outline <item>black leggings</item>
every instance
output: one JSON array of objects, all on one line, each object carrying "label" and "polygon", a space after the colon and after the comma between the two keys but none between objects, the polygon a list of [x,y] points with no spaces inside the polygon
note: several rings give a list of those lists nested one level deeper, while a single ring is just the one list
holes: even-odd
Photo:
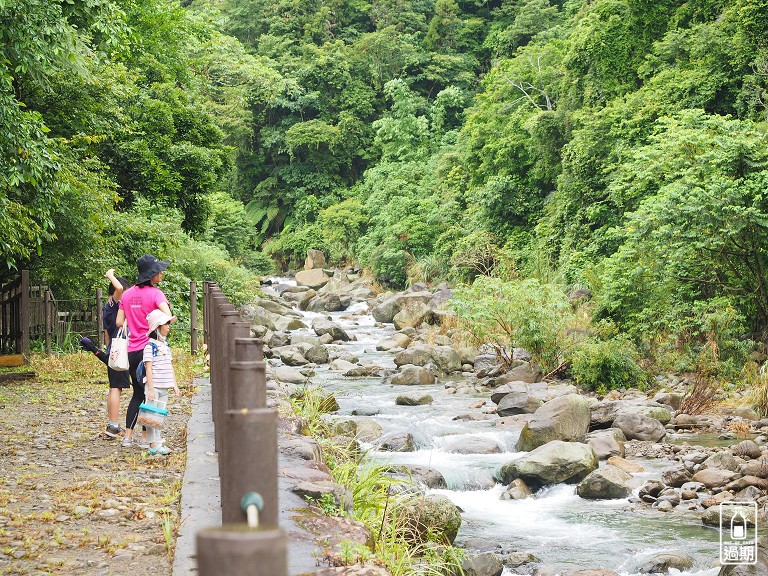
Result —
[{"label": "black leggings", "polygon": [[135,427],[138,416],[139,406],[145,401],[144,383],[139,383],[136,374],[136,370],[139,364],[143,359],[143,350],[136,350],[138,351],[129,352],[128,356],[129,360],[129,370],[133,392],[132,396],[127,409],[126,418],[126,428],[131,430]]}]

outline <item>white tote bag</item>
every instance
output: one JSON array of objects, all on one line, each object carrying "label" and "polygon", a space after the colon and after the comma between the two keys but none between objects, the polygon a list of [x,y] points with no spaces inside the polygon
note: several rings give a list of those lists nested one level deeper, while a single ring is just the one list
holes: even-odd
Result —
[{"label": "white tote bag", "polygon": [[111,340],[108,366],[115,371],[125,371],[129,370],[128,350],[128,332],[127,325],[124,325]]}]

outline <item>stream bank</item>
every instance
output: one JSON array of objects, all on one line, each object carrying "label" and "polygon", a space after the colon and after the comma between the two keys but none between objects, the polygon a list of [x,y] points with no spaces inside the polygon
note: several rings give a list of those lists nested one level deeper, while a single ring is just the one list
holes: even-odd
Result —
[{"label": "stream bank", "polygon": [[[632,474],[632,491],[627,498],[588,500],[577,496],[574,484],[558,483],[540,488],[532,497],[521,499],[504,498],[506,487],[499,482],[500,467],[527,454],[517,448],[521,430],[532,414],[500,418],[487,379],[478,378],[478,354],[470,360],[461,349],[458,369],[446,374],[427,361],[420,367],[439,375],[431,382],[420,372],[407,384],[392,383],[412,365],[396,361],[399,354],[425,346],[416,328],[376,320],[375,311],[383,303],[372,294],[351,298],[349,284],[361,295],[364,287],[339,281],[327,292],[300,287],[290,280],[274,279],[274,301],[282,301],[290,311],[260,333],[268,343],[275,389],[285,391],[308,384],[321,386],[335,396],[340,408],[332,418],[338,422],[366,423],[362,443],[370,459],[438,473],[445,481],[442,487],[425,488],[428,493],[445,495],[461,509],[462,524],[455,543],[473,554],[492,553],[504,562],[503,574],[562,574],[581,569],[602,569],[625,575],[646,574],[663,557],[679,556],[679,573],[688,576],[713,576],[719,573],[719,530],[702,523],[701,515],[691,510],[649,506],[640,496],[642,485],[679,466],[684,456],[713,449],[695,446],[695,434],[676,453],[667,441],[625,440],[622,444],[622,456],[640,468]],[[342,310],[294,310],[292,304],[309,309],[320,293],[326,302],[350,298]],[[649,400],[634,390],[606,402],[628,403]],[[543,387],[548,395],[573,393],[566,383],[550,383]],[[450,337],[442,340],[433,330],[429,346],[450,347]],[[342,330],[333,337],[314,342],[328,333],[328,322]],[[725,425],[721,414],[711,418],[713,430]],[[314,362],[301,362],[301,347],[315,357]],[[425,300],[427,291],[418,287],[410,292]],[[402,400],[415,395],[425,399],[424,403]],[[765,502],[765,491],[752,495]],[[328,354],[316,355],[320,344]],[[295,381],[279,378],[289,374]],[[722,484],[716,493],[727,492]],[[379,433],[369,433],[372,425]]]}]

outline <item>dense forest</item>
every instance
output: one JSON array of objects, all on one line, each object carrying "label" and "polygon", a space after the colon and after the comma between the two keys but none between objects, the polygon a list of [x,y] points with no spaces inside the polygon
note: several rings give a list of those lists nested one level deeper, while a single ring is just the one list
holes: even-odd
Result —
[{"label": "dense forest", "polygon": [[612,369],[635,379],[633,370],[616,368],[640,354],[651,368],[743,375],[768,327],[768,134],[768,2],[761,0],[191,0],[0,0],[0,242],[4,280],[24,266],[66,294],[94,285],[107,266],[130,271],[136,256],[148,251],[173,260],[168,284],[182,291],[184,278],[214,277],[236,296],[244,294],[253,274],[300,266],[308,248],[322,249],[333,264],[360,264],[384,287],[399,288],[420,281],[473,285],[477,297],[497,289],[520,302],[545,297],[555,285],[564,295],[578,288],[591,290],[588,312],[591,355],[613,356]]}]

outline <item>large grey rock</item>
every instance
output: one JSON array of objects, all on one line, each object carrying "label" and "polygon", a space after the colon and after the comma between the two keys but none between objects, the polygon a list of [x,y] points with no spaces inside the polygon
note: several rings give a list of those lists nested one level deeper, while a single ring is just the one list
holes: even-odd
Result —
[{"label": "large grey rock", "polygon": [[407,327],[417,327],[421,325],[431,310],[427,303],[417,301],[412,301],[403,306],[393,317],[393,322],[397,331]]},{"label": "large grey rock", "polygon": [[645,441],[658,442],[666,435],[666,431],[663,425],[658,420],[643,415],[639,413],[620,413],[613,422],[613,427],[619,428],[628,440],[641,440]]},{"label": "large grey rock", "polygon": [[625,457],[625,448],[624,443],[626,439],[620,429],[612,428],[605,430],[600,430],[589,433],[586,438],[588,443],[600,460],[604,460],[612,456],[616,456]]},{"label": "large grey rock", "polygon": [[399,293],[394,295],[375,306],[371,311],[374,319],[378,322],[392,323],[396,314],[405,306],[413,302],[420,302],[426,305],[432,298],[432,294],[428,291],[421,292]]},{"label": "large grey rock", "polygon": [[349,335],[342,329],[340,325],[330,320],[319,318],[313,321],[312,326],[313,329],[318,336],[329,334],[335,342],[337,340],[342,341],[349,341],[350,339]]},{"label": "large grey rock", "polygon": [[331,293],[319,293],[308,302],[306,306],[306,310],[312,312],[331,312],[343,310],[345,309],[341,299],[337,294]]},{"label": "large grey rock", "polygon": [[304,356],[307,360],[316,364],[323,364],[328,363],[329,359],[329,354],[327,348],[321,344],[317,344],[308,349],[304,354]]},{"label": "large grey rock", "polygon": [[723,487],[738,476],[738,474],[731,471],[712,468],[705,468],[695,473],[691,479],[693,482],[700,482],[710,489],[714,488]]},{"label": "large grey rock", "polygon": [[486,552],[477,554],[471,554],[464,558],[461,565],[464,576],[499,576],[503,573],[504,566],[500,558],[492,552]]},{"label": "large grey rock", "polygon": [[462,436],[455,438],[446,438],[442,449],[448,453],[467,454],[494,454],[501,453],[502,450],[497,441],[491,438],[475,436]]},{"label": "large grey rock", "polygon": [[565,482],[572,483],[579,482],[599,466],[597,457],[588,445],[581,443],[555,440],[539,447],[518,459],[504,464],[500,471],[500,479],[505,485],[517,478],[521,478],[530,487],[535,490],[543,486]]},{"label": "large grey rock", "polygon": [[256,301],[257,305],[263,308],[272,314],[283,316],[289,316],[301,318],[301,314],[284,304],[270,299],[260,299]]},{"label": "large grey rock", "polygon": [[427,405],[433,402],[432,396],[428,394],[401,394],[396,397],[395,404],[402,406],[410,406]]},{"label": "large grey rock", "polygon": [[305,260],[304,269],[307,270],[322,268],[326,265],[326,259],[324,254],[322,251],[314,249],[307,249],[307,256]]},{"label": "large grey rock", "polygon": [[553,399],[543,404],[533,415],[523,428],[518,443],[518,449],[524,451],[530,451],[553,440],[561,440],[566,441],[581,440],[588,431],[590,419],[589,401],[585,398],[576,394],[570,394]]},{"label": "large grey rock", "polygon": [[447,483],[442,473],[435,469],[425,466],[407,464],[401,467],[415,480],[423,483],[430,488],[442,489],[447,488]]},{"label": "large grey rock", "polygon": [[300,349],[295,346],[286,346],[284,347],[274,348],[273,353],[278,356],[283,363],[289,366],[302,366],[308,364],[309,362],[303,355]]},{"label": "large grey rock", "polygon": [[433,346],[430,350],[432,359],[434,363],[440,371],[446,374],[454,372],[460,371],[462,366],[461,357],[458,351],[449,346]]},{"label": "large grey rock", "polygon": [[414,345],[396,354],[394,358],[394,361],[397,366],[409,365],[424,366],[432,362],[432,352],[429,346],[423,345]]},{"label": "large grey rock", "polygon": [[650,574],[667,573],[671,567],[681,572],[693,566],[693,560],[690,556],[677,552],[673,553],[665,552],[660,552],[655,554],[641,565],[638,572]]},{"label": "large grey rock", "polygon": [[443,495],[432,494],[409,501],[400,509],[405,521],[406,538],[415,542],[422,543],[432,540],[435,535],[449,543],[453,543],[456,537],[462,522],[459,510],[451,500]]},{"label": "large grey rock", "polygon": [[273,374],[276,380],[280,382],[296,384],[303,384],[308,382],[308,378],[297,370],[288,366],[279,366],[272,369]]},{"label": "large grey rock", "polygon": [[628,497],[632,490],[632,475],[616,466],[606,464],[606,465],[592,472],[577,485],[577,493],[581,498],[593,500],[615,499]]},{"label": "large grey rock", "polygon": [[543,401],[530,395],[526,392],[510,392],[502,397],[498,403],[496,412],[500,417],[519,414],[533,414],[542,406]]},{"label": "large grey rock", "polygon": [[667,406],[642,398],[634,398],[625,400],[606,400],[592,404],[591,409],[591,426],[594,428],[603,428],[615,421],[618,416],[624,414],[640,414],[655,419],[664,424],[670,422],[672,418],[672,414]]},{"label": "large grey rock", "polygon": [[310,270],[304,270],[296,273],[295,278],[297,284],[315,289],[322,288],[331,278],[321,269],[312,269]]},{"label": "large grey rock", "polygon": [[433,373],[422,366],[406,365],[401,367],[401,371],[391,376],[390,382],[395,385],[425,385],[434,384],[436,379]]},{"label": "large grey rock", "polygon": [[248,305],[241,308],[240,313],[242,320],[248,322],[253,325],[263,326],[270,330],[274,330],[275,326],[272,317],[267,310],[260,306],[252,305]]},{"label": "large grey rock", "polygon": [[330,362],[329,367],[331,370],[338,371],[346,372],[356,367],[356,364],[340,358],[336,358]]}]

